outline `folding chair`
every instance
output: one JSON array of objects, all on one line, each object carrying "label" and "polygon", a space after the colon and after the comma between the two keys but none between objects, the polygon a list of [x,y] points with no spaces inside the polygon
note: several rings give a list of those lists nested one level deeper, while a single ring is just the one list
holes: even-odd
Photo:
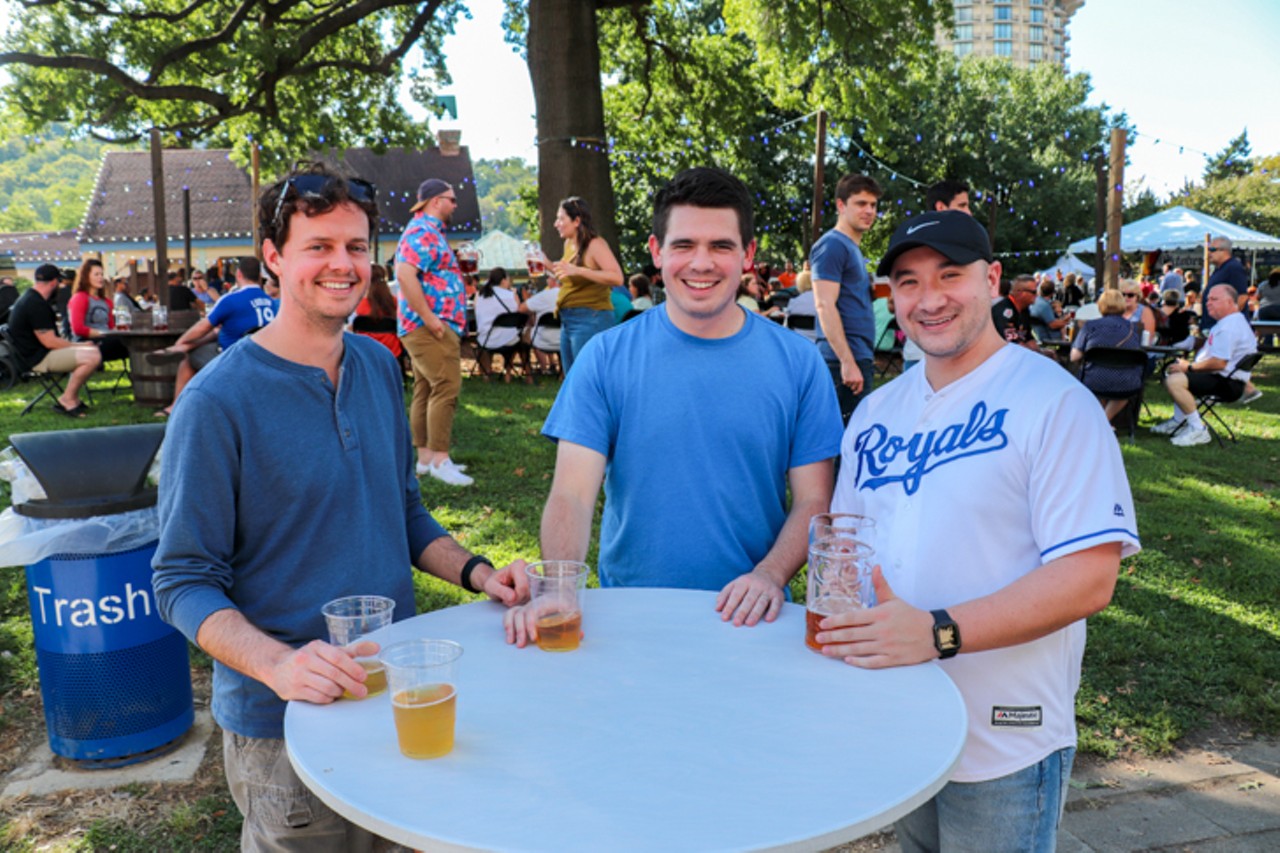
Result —
[{"label": "folding chair", "polygon": [[[1220,447],[1225,447],[1220,434],[1209,421],[1210,417],[1220,425],[1233,443],[1237,442],[1236,435],[1229,425],[1216,413],[1215,408],[1219,403],[1233,403],[1243,395],[1243,385],[1240,393],[1229,398],[1215,395],[1211,393],[1196,399],[1197,410],[1206,426],[1217,441]],[[1266,354],[1262,352],[1255,352],[1242,358],[1228,375],[1227,379],[1237,378],[1237,374],[1251,372]]]},{"label": "folding chair", "polygon": [[17,354],[17,348],[8,325],[0,326],[0,340],[12,355],[12,364],[17,370],[15,381],[26,380],[30,379],[36,381],[41,387],[40,393],[33,398],[19,415],[24,416],[34,409],[37,404],[46,397],[51,397],[55,400],[63,393],[62,374],[45,371],[37,371],[24,365]]},{"label": "folding chair", "polygon": [[1081,374],[1082,384],[1090,366],[1129,369],[1135,371],[1137,384],[1135,389],[1110,392],[1090,391],[1103,400],[1126,400],[1128,404],[1126,408],[1130,444],[1135,442],[1135,433],[1141,407],[1145,404],[1143,374],[1147,361],[1147,353],[1139,348],[1128,348],[1095,346],[1084,350],[1084,368]]},{"label": "folding chair", "polygon": [[[358,334],[370,335],[375,334],[390,334],[395,335],[398,331],[396,318],[392,317],[376,318],[366,315],[357,315],[352,322],[352,331]],[[410,388],[413,375],[411,361],[408,351],[402,348],[399,360],[405,385]]]},{"label": "folding chair", "polygon": [[[479,349],[485,352],[502,355],[504,360],[504,367],[508,366],[516,353],[522,353],[524,372],[525,377],[531,377],[526,350],[526,346],[520,337],[520,333],[524,328],[530,318],[528,314],[517,312],[505,312],[496,316],[483,341],[479,341]],[[488,344],[495,329],[515,329],[517,334],[515,342],[506,346],[491,348]],[[488,376],[492,373],[477,358],[477,365],[483,375]]]},{"label": "folding chair", "polygon": [[530,350],[547,355],[555,364],[555,375],[562,376],[563,372],[559,348],[552,350],[536,346],[539,329],[561,329],[561,319],[556,313],[548,311],[535,318],[534,325],[530,338]]},{"label": "folding chair", "polygon": [[787,314],[785,320],[785,326],[812,341],[816,341],[816,318],[814,315],[802,314]]},{"label": "folding chair", "polygon": [[898,326],[895,318],[891,317],[888,323],[876,342],[873,353],[876,363],[876,372],[881,379],[887,379],[892,372],[902,373],[903,347],[897,340]]}]

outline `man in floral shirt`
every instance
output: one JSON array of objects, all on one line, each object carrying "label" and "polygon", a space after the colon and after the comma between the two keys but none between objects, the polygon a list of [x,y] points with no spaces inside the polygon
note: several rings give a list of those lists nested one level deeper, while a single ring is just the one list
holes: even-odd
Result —
[{"label": "man in floral shirt", "polygon": [[427,474],[450,485],[465,486],[474,483],[450,458],[451,429],[461,385],[460,343],[467,327],[464,285],[461,272],[443,231],[457,206],[456,191],[445,181],[432,178],[420,184],[412,218],[399,242],[395,270],[400,289],[397,309],[398,333],[413,362],[414,386],[409,418],[417,457],[417,474]]}]

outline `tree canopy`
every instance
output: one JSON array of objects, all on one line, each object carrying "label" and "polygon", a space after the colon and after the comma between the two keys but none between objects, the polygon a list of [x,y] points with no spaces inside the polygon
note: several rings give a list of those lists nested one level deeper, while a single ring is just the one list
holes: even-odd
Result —
[{"label": "tree canopy", "polygon": [[69,230],[80,226],[99,168],[103,153],[110,146],[93,140],[69,140],[62,129],[54,127],[40,141],[11,138],[0,141],[0,232],[19,232]]},{"label": "tree canopy", "polygon": [[[206,144],[236,149],[242,162],[252,140],[262,144],[268,164],[278,166],[299,153],[321,147],[421,145],[429,139],[425,125],[411,117],[402,101],[401,76],[407,74],[414,100],[431,109],[430,89],[448,79],[438,45],[464,7],[456,0],[76,0],[19,0],[13,7],[1,63],[11,78],[2,90],[5,116],[30,133],[58,121],[115,141],[136,141],[153,127],[163,131],[166,145]],[[413,47],[421,46],[424,60],[407,69],[405,61]]]},{"label": "tree canopy", "polygon": [[1251,146],[1249,142],[1247,128],[1236,137],[1229,141],[1226,147],[1216,154],[1207,157],[1204,178],[1206,184],[1225,179],[1244,177],[1252,171]]},{"label": "tree canopy", "polygon": [[510,157],[499,160],[478,160],[473,164],[482,225],[485,230],[499,230],[521,239],[526,239],[529,229],[537,223],[536,171],[520,157]]},{"label": "tree canopy", "polygon": [[1280,188],[1275,184],[1280,173],[1280,154],[1260,158],[1255,168],[1246,174],[1223,178],[1186,190],[1182,196],[1171,199],[1169,204],[1181,204],[1240,225],[1272,235],[1280,235]]}]

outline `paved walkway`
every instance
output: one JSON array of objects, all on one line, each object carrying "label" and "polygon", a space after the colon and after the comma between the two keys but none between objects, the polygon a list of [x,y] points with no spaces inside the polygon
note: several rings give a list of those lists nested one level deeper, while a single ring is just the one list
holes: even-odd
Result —
[{"label": "paved walkway", "polygon": [[[1161,851],[1165,853],[1269,853],[1280,850],[1280,742],[1253,739],[1217,743],[1211,749],[1190,748],[1167,759],[1138,759],[1103,762],[1086,759],[1077,760],[1057,853],[1131,853],[1135,851]],[[891,834],[882,834],[837,849],[843,853],[861,853],[868,851],[900,852]]]},{"label": "paved walkway", "polygon": [[1243,740],[1221,743],[1210,749],[1190,749],[1171,759],[1144,759],[1085,764],[1074,774],[1058,848],[1059,853],[1130,851],[1194,851],[1198,853],[1238,853],[1280,850],[1280,743],[1268,740]]}]

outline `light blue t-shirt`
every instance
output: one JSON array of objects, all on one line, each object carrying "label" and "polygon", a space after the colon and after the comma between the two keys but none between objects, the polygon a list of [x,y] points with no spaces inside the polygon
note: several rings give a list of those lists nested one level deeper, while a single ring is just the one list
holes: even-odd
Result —
[{"label": "light blue t-shirt", "polygon": [[710,340],[687,335],[672,324],[664,304],[591,339],[574,364],[542,429],[545,436],[590,447],[607,457],[604,509],[598,566],[602,586],[668,587],[717,590],[758,563],[772,547],[786,519],[787,471],[835,456],[839,449],[842,425],[829,372],[811,342],[759,316],[745,312],[744,328],[729,338]]},{"label": "light blue t-shirt", "polygon": [[210,323],[219,329],[218,338],[220,348],[224,351],[250,331],[266,326],[274,317],[278,310],[278,301],[267,295],[259,286],[248,286],[222,297],[210,312],[207,318]]},{"label": "light blue t-shirt", "polygon": [[[871,284],[863,257],[857,244],[849,237],[835,228],[822,236],[812,248],[810,259],[813,280],[821,279],[841,283],[836,307],[842,323],[846,341],[856,361],[872,360],[876,329],[872,300]],[[827,362],[838,361],[835,354],[818,328],[818,344],[820,353]]]}]

